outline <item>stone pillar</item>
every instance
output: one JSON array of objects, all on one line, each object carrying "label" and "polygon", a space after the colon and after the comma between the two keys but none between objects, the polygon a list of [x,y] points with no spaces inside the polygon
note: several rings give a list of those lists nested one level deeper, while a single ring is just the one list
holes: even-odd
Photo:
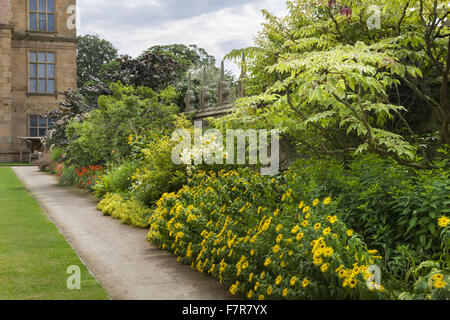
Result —
[{"label": "stone pillar", "polygon": [[189,71],[188,78],[188,89],[186,93],[185,100],[185,113],[189,113],[193,111],[194,111],[194,107],[195,99],[196,101],[195,95],[192,89],[192,85],[191,74]]},{"label": "stone pillar", "polygon": [[219,83],[218,92],[218,105],[221,106],[229,104],[230,89],[228,85],[227,81],[225,81],[225,74],[224,63],[222,60],[221,67],[221,78]]},{"label": "stone pillar", "polygon": [[206,71],[206,67],[204,67],[203,70],[203,86],[201,90],[200,97],[200,110],[202,110],[206,109],[210,107],[210,103],[209,102],[211,97],[211,93],[209,91],[209,87],[207,86]]},{"label": "stone pillar", "polygon": [[11,136],[12,128],[11,97],[12,99],[11,75],[12,51],[11,46],[12,36],[11,13],[10,0],[2,0],[0,3],[0,162],[6,162],[10,161],[10,155],[8,154],[11,150],[11,146],[14,138]]},{"label": "stone pillar", "polygon": [[242,58],[241,74],[238,81],[237,92],[238,99],[239,98],[241,98],[245,96],[245,83],[247,79],[247,76],[245,66],[245,56],[243,53]]}]

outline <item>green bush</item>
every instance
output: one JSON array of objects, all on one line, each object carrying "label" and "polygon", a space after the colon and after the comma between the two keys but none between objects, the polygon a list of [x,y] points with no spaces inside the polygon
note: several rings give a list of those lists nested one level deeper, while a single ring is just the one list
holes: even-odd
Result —
[{"label": "green bush", "polygon": [[150,220],[149,240],[174,254],[179,256],[179,260],[201,272],[209,273],[222,282],[230,285],[231,294],[241,294],[252,299],[373,299],[388,297],[382,286],[369,288],[366,282],[371,278],[369,267],[381,259],[376,251],[367,250],[364,241],[334,215],[335,206],[328,197],[322,202],[315,200],[311,206],[294,201],[293,194],[284,177],[274,179],[262,176],[249,170],[207,173],[201,171],[190,180],[190,186],[183,187],[178,193],[164,194]]},{"label": "green bush", "polygon": [[131,190],[132,184],[132,177],[138,168],[141,163],[131,160],[124,160],[120,165],[112,166],[100,177],[96,184],[93,188],[96,196],[100,198],[104,197],[107,193],[119,193],[125,195],[129,194]]},{"label": "green bush", "polygon": [[116,219],[120,219],[123,223],[136,226],[136,227],[147,228],[149,227],[149,219],[153,211],[147,207],[137,200],[127,200],[123,199],[121,195],[117,194],[113,194],[109,193],[105,197],[98,205],[97,208],[102,211],[104,215],[111,216]]},{"label": "green bush", "polygon": [[[436,227],[436,219],[449,212],[450,176],[450,171],[442,169],[415,171],[406,168],[391,161],[384,160],[376,156],[370,155],[357,158],[349,162],[346,167],[338,162],[331,160],[304,160],[298,161],[292,170],[296,174],[292,182],[294,194],[305,199],[330,195],[336,199],[338,212],[345,222],[362,235],[369,245],[378,249],[386,255],[387,267],[394,276],[404,276],[411,266],[420,261],[432,259],[441,252],[440,247],[439,233]],[[405,264],[405,255],[411,262]],[[398,264],[399,256],[402,262]]]},{"label": "green bush", "polygon": [[132,134],[138,134],[145,132],[163,134],[172,128],[172,122],[177,109],[173,102],[176,97],[174,89],[170,87],[158,93],[146,87],[135,88],[113,83],[110,87],[113,95],[107,96],[101,96],[98,100],[98,108],[87,114],[85,120],[79,121],[75,117],[66,128],[66,133],[70,143],[64,148],[72,164],[80,166],[99,165],[121,160],[131,155],[132,150],[127,138]]},{"label": "green bush", "polygon": [[138,169],[134,177],[133,188],[133,194],[140,200],[149,206],[153,206],[163,193],[176,191],[180,189],[186,181],[185,165],[176,165],[171,160],[171,155],[174,143],[168,135],[157,139],[146,148],[141,151],[145,157],[142,168]]}]

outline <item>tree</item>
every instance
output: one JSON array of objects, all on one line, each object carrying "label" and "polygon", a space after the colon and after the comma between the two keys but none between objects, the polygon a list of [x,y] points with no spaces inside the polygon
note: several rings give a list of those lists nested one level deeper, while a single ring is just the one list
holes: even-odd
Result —
[{"label": "tree", "polygon": [[77,55],[77,73],[78,79],[77,84],[80,89],[86,82],[90,80],[90,76],[96,76],[103,66],[105,64],[117,58],[117,50],[109,41],[102,39],[95,35],[78,36]]},{"label": "tree", "polygon": [[132,146],[127,142],[130,135],[146,134],[150,136],[156,136],[163,135],[173,128],[173,122],[177,109],[173,103],[176,96],[174,88],[170,87],[158,92],[146,87],[135,87],[114,83],[110,85],[111,95],[101,96],[98,100],[98,107],[87,114],[83,118],[75,117],[70,120],[65,129],[68,138],[64,149],[72,163],[80,166],[95,165],[102,165],[115,160],[119,161],[131,154]]},{"label": "tree", "polygon": [[[402,0],[324,1],[304,0],[300,1],[287,1],[289,13],[283,20],[263,11],[266,21],[254,47],[231,52],[228,57],[232,59],[239,58],[243,52],[247,59],[247,69],[252,73],[247,83],[251,96],[240,101],[236,117],[250,116],[252,123],[280,128],[293,137],[302,151],[319,155],[329,154],[333,155],[370,152],[393,158],[400,163],[418,168],[434,167],[432,146],[422,140],[424,133],[439,132],[439,145],[448,144],[449,103],[448,74],[450,66],[448,14],[448,2],[439,2],[435,0]],[[410,116],[416,107],[420,110],[434,115],[428,118],[433,125],[421,129],[419,125],[414,126]],[[369,21],[377,18],[378,8],[382,18],[380,29],[373,28]]]},{"label": "tree", "polygon": [[[215,57],[209,54],[205,49],[192,45],[187,46],[183,44],[170,44],[172,45],[154,46],[145,51],[145,53],[156,53],[166,55],[176,60],[180,66],[176,87],[177,92],[181,93],[177,101],[177,105],[180,107],[180,111],[184,109],[185,105],[184,100],[184,94],[188,87],[188,73],[191,73],[192,84],[192,88],[196,97],[199,94],[202,86],[203,76],[203,68],[206,68],[206,84],[209,88],[211,93],[211,98],[210,102],[213,106],[217,101],[217,86],[221,78],[221,70],[216,65],[216,61]],[[225,69],[225,79],[234,94],[235,80],[233,74],[229,71]]]},{"label": "tree", "polygon": [[216,59],[212,56],[207,53],[205,49],[199,48],[195,45],[191,45],[187,46],[183,44],[170,44],[172,45],[154,46],[146,50],[144,53],[157,53],[166,55],[176,60],[181,66],[180,72],[183,74],[187,72],[191,67],[208,66],[215,65]]},{"label": "tree", "polygon": [[156,53],[150,52],[142,55],[135,59],[130,56],[126,55],[121,56],[101,70],[100,77],[103,81],[110,82],[119,82],[136,87],[143,86],[156,90],[160,90],[167,87],[167,86],[175,84],[181,66],[177,61],[169,56],[162,53]]}]

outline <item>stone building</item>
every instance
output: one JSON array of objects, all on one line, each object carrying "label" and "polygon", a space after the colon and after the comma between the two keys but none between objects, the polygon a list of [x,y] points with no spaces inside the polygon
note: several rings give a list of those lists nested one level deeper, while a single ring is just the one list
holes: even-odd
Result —
[{"label": "stone building", "polygon": [[76,31],[73,21],[74,6],[77,0],[0,0],[0,163],[9,162],[28,161],[30,153],[43,150],[42,139],[52,125],[52,120],[41,116],[56,108],[59,98],[56,92],[76,87]]}]

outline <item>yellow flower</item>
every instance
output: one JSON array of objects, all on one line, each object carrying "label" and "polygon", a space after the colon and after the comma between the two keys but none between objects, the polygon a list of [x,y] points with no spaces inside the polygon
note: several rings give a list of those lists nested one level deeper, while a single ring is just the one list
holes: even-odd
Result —
[{"label": "yellow flower", "polygon": [[302,287],[305,288],[309,285],[310,282],[309,281],[306,277],[302,282]]},{"label": "yellow flower", "polygon": [[272,286],[269,286],[267,289],[267,295],[271,296],[269,295],[271,295],[273,290]]},{"label": "yellow flower", "polygon": [[347,285],[351,288],[355,288],[357,283],[357,282],[354,278],[350,278],[347,283],[349,284]]},{"label": "yellow flower", "polygon": [[341,279],[345,277],[347,273],[345,270],[340,270],[338,273],[338,277]]},{"label": "yellow flower", "polygon": [[317,206],[319,204],[320,200],[319,199],[315,199],[313,202],[313,206]]},{"label": "yellow flower", "polygon": [[329,264],[327,263],[325,264],[323,264],[320,269],[322,273],[324,273],[328,270],[329,266]]},{"label": "yellow flower", "polygon": [[253,278],[254,274],[252,272],[249,276],[249,280],[247,281],[251,282]]},{"label": "yellow flower", "polygon": [[280,223],[276,228],[277,233],[278,232],[281,231],[283,227],[282,226]]},{"label": "yellow flower", "polygon": [[260,295],[258,298],[258,300],[264,300],[264,295]]},{"label": "yellow flower", "polygon": [[273,252],[276,253],[278,253],[280,249],[280,246],[279,245],[275,245],[273,248]]},{"label": "yellow flower", "polygon": [[283,194],[282,197],[281,201],[283,201],[281,202],[285,201],[286,197],[286,194]]},{"label": "yellow flower", "polygon": [[283,297],[286,297],[288,294],[288,290],[289,292],[288,288],[284,288],[286,289],[283,289],[282,294]]},{"label": "yellow flower", "polygon": [[334,254],[334,251],[332,247],[328,247],[323,250],[323,254],[325,257],[329,257],[332,256],[333,252]]},{"label": "yellow flower", "polygon": [[255,252],[255,250],[253,249],[251,249],[250,254],[252,256],[254,256]]},{"label": "yellow flower", "polygon": [[243,271],[244,270],[248,267],[249,263],[246,261],[245,261],[242,266]]},{"label": "yellow flower", "polygon": [[434,281],[434,287],[440,289],[445,288],[447,284],[445,281]]},{"label": "yellow flower", "polygon": [[337,221],[337,216],[328,216],[327,218],[330,223],[333,224]]},{"label": "yellow flower", "polygon": [[310,208],[311,207],[308,206],[304,207],[302,211],[303,213],[307,213],[310,209]]},{"label": "yellow flower", "polygon": [[354,230],[352,229],[348,229],[350,230],[347,230],[346,234],[348,237],[352,237],[354,234]]},{"label": "yellow flower", "polygon": [[254,294],[253,290],[250,290],[247,295],[247,298],[250,299],[253,297],[253,292]]},{"label": "yellow flower", "polygon": [[438,223],[440,227],[445,228],[449,223],[450,225],[450,218],[446,217],[448,216],[443,216],[438,219]]},{"label": "yellow flower", "polygon": [[266,259],[264,263],[264,266],[267,267],[271,262],[271,258],[269,257],[267,258]]},{"label": "yellow flower", "polygon": [[279,243],[282,241],[283,237],[283,235],[281,234],[279,234],[276,239],[276,242]]},{"label": "yellow flower", "polygon": [[304,220],[301,225],[303,226],[301,227],[306,227],[308,225],[308,221],[306,220]]},{"label": "yellow flower", "polygon": [[276,278],[275,283],[277,285],[279,285],[280,284],[282,280],[282,276],[280,275]]},{"label": "yellow flower", "polygon": [[266,273],[267,272],[263,271],[260,276],[261,279],[264,279],[266,274]]},{"label": "yellow flower", "polygon": [[280,211],[281,210],[277,209],[275,210],[273,215],[276,216],[279,214]]},{"label": "yellow flower", "polygon": [[320,223],[316,223],[314,227],[315,230],[317,230],[321,228],[321,224]]},{"label": "yellow flower", "polygon": [[296,233],[299,231],[299,226],[297,225],[293,227],[291,231],[291,233],[295,234]]},{"label": "yellow flower", "polygon": [[324,236],[325,234],[325,236],[330,234],[331,232],[331,228],[327,227],[329,228],[324,229],[323,234]]},{"label": "yellow flower", "polygon": [[293,276],[290,281],[290,285],[292,286],[296,286],[295,285],[298,280],[298,278],[294,276]]},{"label": "yellow flower", "polygon": [[300,233],[297,234],[296,239],[299,241],[303,239],[304,235],[301,231]]},{"label": "yellow flower", "polygon": [[328,197],[324,199],[323,203],[326,205],[330,204],[331,203],[331,199],[332,198]]},{"label": "yellow flower", "polygon": [[299,205],[298,204],[298,209],[301,210],[304,206],[304,201],[301,201]]},{"label": "yellow flower", "polygon": [[439,281],[443,280],[443,275],[440,273],[436,273],[438,274],[434,274],[432,278],[434,281]]},{"label": "yellow flower", "polygon": [[229,290],[232,295],[235,295],[237,292],[238,287],[239,283],[240,282],[236,282],[236,284],[233,284],[230,288]]}]

